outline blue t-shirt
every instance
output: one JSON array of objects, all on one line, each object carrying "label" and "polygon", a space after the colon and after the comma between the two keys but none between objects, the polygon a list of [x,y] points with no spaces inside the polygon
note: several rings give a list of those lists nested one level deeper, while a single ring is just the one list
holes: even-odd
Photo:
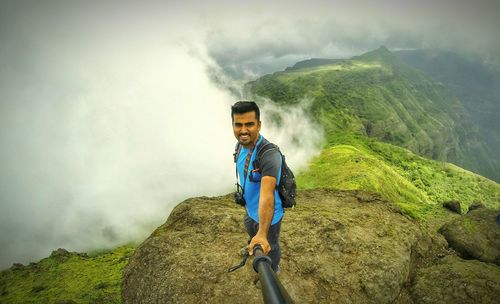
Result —
[{"label": "blue t-shirt", "polygon": [[[281,176],[281,156],[279,151],[273,150],[266,151],[266,153],[262,156],[260,172],[250,172],[255,168],[253,167],[259,145],[264,141],[266,141],[262,135],[259,135],[259,138],[255,147],[252,152],[247,175],[246,180],[244,180],[244,168],[246,159],[250,150],[244,147],[241,148],[237,161],[237,168],[240,184],[244,189],[244,196],[246,203],[246,209],[248,214],[254,221],[259,222],[258,211],[258,205],[259,201],[261,184],[260,181],[263,176],[272,176],[276,178],[278,186]],[[274,189],[274,213],[271,225],[273,225],[279,222],[283,216],[284,212],[281,199],[278,192],[277,188]],[[254,182],[250,180],[250,174],[252,174]]]}]

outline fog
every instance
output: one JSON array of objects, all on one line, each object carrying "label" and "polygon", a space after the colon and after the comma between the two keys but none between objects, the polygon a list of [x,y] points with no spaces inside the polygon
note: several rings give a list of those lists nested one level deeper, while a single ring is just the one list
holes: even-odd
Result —
[{"label": "fog", "polygon": [[[46,256],[59,247],[80,251],[108,248],[124,243],[143,239],[157,226],[166,220],[171,209],[182,200],[191,196],[226,194],[232,190],[234,182],[232,156],[235,141],[231,130],[230,107],[237,99],[212,81],[208,71],[218,71],[201,43],[203,36],[186,30],[169,28],[169,22],[152,23],[143,18],[137,28],[127,28],[127,18],[115,18],[108,28],[102,28],[106,23],[98,13],[92,16],[97,24],[86,24],[88,14],[76,13],[62,24],[44,15],[47,11],[41,7],[37,14],[22,12],[16,17],[28,19],[32,24],[23,23],[12,33],[2,33],[10,44],[2,45],[0,163],[0,220],[0,266],[4,268],[15,262],[29,262]],[[321,141],[321,129],[311,123],[298,108],[283,114],[283,124],[279,131],[270,124],[266,129],[266,108],[262,107],[263,134],[282,146],[282,150],[289,153],[289,161],[299,169],[313,155]],[[286,140],[291,138],[306,137],[304,148]]]},{"label": "fog", "polygon": [[[436,3],[400,4],[395,1],[384,1],[375,6],[367,1],[351,4],[341,1],[273,2],[218,1],[202,4],[194,2],[147,2],[136,4],[109,1],[96,3],[57,1],[2,1],[0,7],[0,206],[0,268],[8,267],[11,263],[35,261],[60,247],[75,251],[90,251],[144,239],[154,228],[165,221],[173,207],[184,199],[192,196],[225,194],[233,190],[234,172],[232,157],[235,141],[231,131],[230,104],[247,97],[238,90],[243,82],[312,57],[342,58],[360,54],[383,45],[393,49],[431,47],[455,50],[495,63],[500,53],[494,2],[482,1],[472,6],[464,2],[441,1]],[[263,135],[280,146],[292,167],[301,170],[318,151],[322,141],[322,129],[304,115],[310,101],[304,99],[297,107],[283,111],[271,103],[262,104]],[[281,125],[270,119],[277,114],[281,116]]]}]

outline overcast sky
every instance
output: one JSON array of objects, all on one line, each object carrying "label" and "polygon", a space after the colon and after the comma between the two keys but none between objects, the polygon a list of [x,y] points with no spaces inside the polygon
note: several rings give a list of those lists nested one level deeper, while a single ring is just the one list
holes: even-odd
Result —
[{"label": "overcast sky", "polygon": [[335,58],[344,58],[362,54],[383,45],[393,50],[401,49],[434,48],[454,51],[473,56],[498,64],[500,59],[500,1],[464,1],[460,0],[432,1],[410,1],[386,0],[379,1],[292,1],[263,5],[256,3],[242,7],[221,9],[224,17],[217,13],[208,14],[207,21],[210,29],[206,43],[210,53],[223,68],[236,70],[240,75],[242,71],[250,75],[255,72],[259,73],[293,64],[297,61],[314,57]]},{"label": "overcast sky", "polygon": [[[30,262],[49,255],[51,250],[64,247],[70,250],[86,251],[145,238],[153,228],[165,221],[171,209],[181,200],[191,196],[224,194],[231,191],[234,182],[232,156],[234,144],[228,107],[243,95],[232,95],[211,81],[211,72],[236,87],[239,83],[313,57],[344,58],[363,53],[384,45],[391,49],[438,48],[460,52],[494,63],[500,62],[499,7],[494,1],[308,1],[212,1],[205,3],[164,1],[129,4],[123,1],[0,1],[0,249],[0,269],[14,262]],[[265,117],[280,110],[268,105],[263,110],[263,134],[280,145],[293,165],[300,169],[316,152],[322,136],[321,129],[302,115],[309,102],[305,100],[300,106],[283,114],[284,128],[277,129]],[[290,139],[295,137],[304,138],[302,145],[296,146]]]}]

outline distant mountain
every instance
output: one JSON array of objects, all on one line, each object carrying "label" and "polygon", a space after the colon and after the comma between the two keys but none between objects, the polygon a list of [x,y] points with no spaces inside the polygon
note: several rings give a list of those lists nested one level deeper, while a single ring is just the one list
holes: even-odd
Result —
[{"label": "distant mountain", "polygon": [[480,128],[471,117],[463,102],[447,88],[419,70],[407,65],[384,46],[374,51],[346,60],[310,60],[298,63],[293,67],[284,71],[264,76],[248,84],[247,89],[256,100],[263,96],[281,104],[295,104],[306,98],[312,100],[311,113],[324,127],[327,135],[327,141],[332,142],[339,134],[352,133],[374,138],[406,148],[420,155],[437,160],[447,161],[496,180],[500,180],[498,164],[495,160],[494,151],[480,136]]},{"label": "distant mountain", "polygon": [[478,128],[480,138],[486,145],[490,151],[490,156],[494,164],[495,172],[489,172],[484,174],[498,181],[500,178],[500,70],[496,68],[451,52],[424,50],[408,50],[393,52],[396,56],[407,64],[420,70],[430,76],[436,81],[442,84],[462,101],[466,110],[473,122]]},{"label": "distant mountain", "polygon": [[309,68],[318,66],[323,65],[339,63],[345,60],[340,59],[330,59],[318,58],[315,58],[311,59],[298,62],[292,67],[288,67],[284,70],[288,71],[300,69],[305,68]]}]

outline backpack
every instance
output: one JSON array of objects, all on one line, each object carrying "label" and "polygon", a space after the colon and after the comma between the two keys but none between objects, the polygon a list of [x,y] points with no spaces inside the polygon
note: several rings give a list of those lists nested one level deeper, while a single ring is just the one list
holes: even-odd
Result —
[{"label": "backpack", "polygon": [[[281,170],[281,176],[279,184],[277,185],[277,189],[281,199],[283,208],[293,208],[296,204],[296,184],[294,175],[292,171],[288,166],[285,160],[285,156],[281,152],[278,146],[269,142],[265,144],[260,144],[257,149],[257,153],[252,167],[256,170],[260,170],[260,162],[262,158],[265,153],[272,150],[276,150],[280,153],[282,161]],[[235,149],[234,158],[236,164],[241,147],[240,143],[238,142]]]}]

